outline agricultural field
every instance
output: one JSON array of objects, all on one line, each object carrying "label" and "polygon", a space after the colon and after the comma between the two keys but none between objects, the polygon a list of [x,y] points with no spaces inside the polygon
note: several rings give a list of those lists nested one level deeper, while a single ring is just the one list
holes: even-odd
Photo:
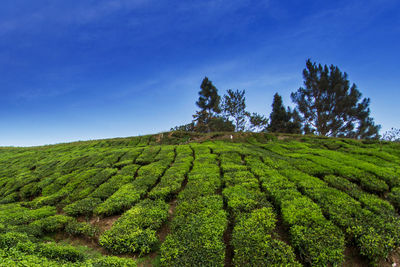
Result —
[{"label": "agricultural field", "polygon": [[173,132],[157,135],[70,143],[28,148],[0,148],[0,266],[369,266],[390,266],[400,263],[400,144],[396,143],[306,136],[259,134],[211,134],[207,135]]}]

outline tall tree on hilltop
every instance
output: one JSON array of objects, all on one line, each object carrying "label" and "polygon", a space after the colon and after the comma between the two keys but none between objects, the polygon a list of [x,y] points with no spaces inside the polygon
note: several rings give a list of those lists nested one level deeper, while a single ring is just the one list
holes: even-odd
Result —
[{"label": "tall tree on hilltop", "polygon": [[202,82],[200,87],[201,89],[199,92],[199,98],[196,104],[200,109],[200,111],[197,111],[195,115],[193,115],[194,119],[196,122],[196,130],[202,132],[209,132],[211,131],[209,122],[210,123],[211,119],[221,113],[220,104],[221,97],[218,94],[218,90],[206,76]]},{"label": "tall tree on hilltop", "polygon": [[245,90],[241,91],[238,90],[234,91],[229,89],[223,100],[222,109],[225,115],[228,119],[232,117],[234,119],[235,127],[236,131],[244,131],[246,124],[246,120],[249,114],[245,109],[246,109],[245,99],[244,94],[245,96]]},{"label": "tall tree on hilltop", "polygon": [[272,111],[270,115],[269,124],[266,129],[270,132],[293,133],[301,133],[301,127],[300,118],[298,112],[294,109],[293,113],[289,107],[287,111],[283,105],[282,98],[278,93],[276,93],[273,100],[272,107]]},{"label": "tall tree on hilltop", "polygon": [[360,103],[361,95],[355,84],[350,85],[348,78],[346,73],[342,73],[337,66],[330,66],[313,63],[308,59],[306,63],[306,67],[303,71],[304,83],[304,88],[300,87],[296,92],[291,94],[292,101],[297,104],[297,107],[305,123],[304,127],[309,131],[313,131],[320,135],[327,136],[357,138],[379,138],[380,125],[375,125],[373,120],[370,116],[370,111],[369,107],[370,99],[365,97]]}]

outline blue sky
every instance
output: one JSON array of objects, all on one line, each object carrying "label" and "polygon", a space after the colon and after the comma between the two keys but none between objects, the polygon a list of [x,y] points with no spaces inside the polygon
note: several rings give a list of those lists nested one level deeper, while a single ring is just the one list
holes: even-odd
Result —
[{"label": "blue sky", "polygon": [[398,0],[328,1],[228,0],[171,1],[159,0],[88,0],[72,1],[44,0],[2,0],[0,7],[0,145],[26,146],[111,137],[140,135],[160,132],[191,121],[201,81],[206,75],[216,85],[221,95],[228,89],[246,89],[248,111],[269,115],[274,92],[280,92],[286,105],[291,105],[290,94],[302,85],[302,72],[307,58],[325,64],[333,64],[348,73],[350,81],[356,83],[363,96],[371,98],[371,109],[375,122],[382,125],[382,132],[392,127],[400,128],[399,111],[400,85],[400,4]]}]

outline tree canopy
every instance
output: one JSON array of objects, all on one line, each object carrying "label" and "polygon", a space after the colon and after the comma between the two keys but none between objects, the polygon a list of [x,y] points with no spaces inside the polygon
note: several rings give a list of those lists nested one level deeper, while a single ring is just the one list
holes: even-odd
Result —
[{"label": "tree canopy", "polygon": [[297,111],[295,110],[292,112],[288,106],[287,111],[283,105],[282,97],[276,92],[272,105],[272,111],[270,115],[269,123],[267,127],[267,131],[271,132],[292,133],[301,133],[301,125],[299,115]]},{"label": "tree canopy", "polygon": [[221,98],[218,93],[217,89],[207,77],[205,77],[202,82],[200,88],[199,94],[199,98],[196,104],[200,109],[193,117],[194,118],[193,125],[194,125],[193,130],[199,132],[231,131],[234,131],[235,128],[231,121],[227,119],[220,116],[221,110],[220,106]]},{"label": "tree canopy", "polygon": [[232,91],[234,90],[229,89],[226,95],[224,95],[222,108],[225,115],[227,119],[233,118],[235,125],[236,131],[244,131],[245,129],[247,118],[250,115],[246,111],[245,96],[245,90],[239,91],[241,90]]},{"label": "tree canopy", "polygon": [[366,98],[360,99],[362,95],[355,84],[350,85],[347,74],[341,72],[337,66],[332,65],[328,66],[314,63],[309,59],[306,63],[306,67],[303,71],[304,87],[300,87],[297,91],[291,94],[292,101],[297,104],[297,108],[301,114],[305,129],[323,136],[327,136],[357,138],[378,138],[380,126],[374,124],[373,120],[370,116],[370,108],[369,110],[370,99]]},{"label": "tree canopy", "polygon": [[375,139],[379,138],[380,125],[375,125],[374,120],[370,116],[370,98],[363,98],[355,83],[351,84],[346,73],[341,71],[337,66],[332,65],[328,66],[315,63],[308,59],[306,63],[306,67],[303,71],[304,85],[291,94],[292,101],[296,104],[296,108],[292,109],[283,105],[282,97],[276,92],[272,105],[272,111],[268,119],[263,115],[256,113],[251,113],[246,110],[245,90],[235,90],[229,89],[223,97],[222,101],[217,89],[206,76],[200,86],[199,97],[195,104],[200,108],[193,116],[193,121],[188,124],[175,127],[170,130],[194,131],[199,132],[238,131],[260,131],[305,134],[315,134],[334,137],[343,137],[359,139]]}]

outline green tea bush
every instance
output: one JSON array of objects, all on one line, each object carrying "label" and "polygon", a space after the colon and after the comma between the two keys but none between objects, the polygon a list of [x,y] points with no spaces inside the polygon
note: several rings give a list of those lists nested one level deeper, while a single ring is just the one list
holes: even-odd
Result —
[{"label": "green tea bush", "polygon": [[143,152],[136,158],[135,163],[141,165],[145,165],[150,163],[153,162],[157,154],[160,152],[161,148],[160,146],[150,146],[145,148],[144,148]]},{"label": "green tea bush", "polygon": [[127,258],[122,258],[114,256],[105,256],[98,259],[92,260],[89,262],[91,263],[93,267],[135,267],[137,266],[137,262],[135,260]]},{"label": "green tea bush", "polygon": [[[45,267],[62,266],[66,266],[63,263],[55,261],[49,260],[46,258],[40,256],[24,253],[18,250],[13,248],[14,249],[4,250],[0,249],[0,266],[6,266],[15,267],[24,266]],[[73,265],[68,264],[69,267]]]},{"label": "green tea bush", "polygon": [[93,212],[93,210],[103,201],[99,198],[84,198],[86,199],[79,200],[73,203],[68,205],[63,209],[67,215],[73,216],[77,216],[82,215],[89,217]]},{"label": "green tea bush", "polygon": [[79,222],[72,220],[74,221],[69,221],[65,227],[65,232],[71,235],[76,236],[81,236],[81,235],[92,238],[96,237],[100,232],[100,229],[88,223],[84,222]]},{"label": "green tea bush", "polygon": [[296,190],[296,185],[283,176],[279,174],[275,176],[276,171],[270,169],[270,167],[261,164],[260,160],[254,157],[249,157],[246,162],[254,172],[260,175],[260,179],[263,187],[266,192],[274,201],[275,204],[280,207],[284,223],[289,226],[291,237],[292,245],[304,260],[304,261],[313,265],[323,266],[328,265],[338,265],[343,262],[344,242],[344,235],[340,230],[330,222],[325,219],[319,206]]},{"label": "green tea bush", "polygon": [[232,214],[236,215],[242,212],[249,212],[258,207],[260,203],[265,196],[260,192],[251,190],[239,184],[237,185],[228,187],[224,189],[222,193],[224,197],[227,201],[227,205],[232,212]]},{"label": "green tea bush", "polygon": [[175,162],[172,167],[167,170],[156,187],[153,188],[149,193],[149,197],[153,199],[161,198],[162,199],[168,199],[179,191],[185,178],[185,176],[189,170],[191,165],[191,155],[188,160],[183,161],[180,158],[180,162]]},{"label": "green tea bush", "polygon": [[158,180],[171,163],[170,160],[161,160],[142,167],[138,170],[138,177],[131,183],[129,183],[121,187],[112,195],[105,201],[96,208],[94,212],[99,215],[110,215],[119,213],[131,207],[139,201],[147,192]]},{"label": "green tea bush", "polygon": [[168,235],[165,241],[161,246],[161,262],[162,266],[223,266],[225,255],[225,245],[222,240],[222,238],[227,226],[227,215],[223,208],[222,199],[218,196],[211,196],[207,197],[200,197],[189,202],[183,201],[177,206],[172,228],[172,234]]},{"label": "green tea bush", "polygon": [[232,235],[232,239],[231,243],[234,248],[234,257],[233,262],[235,266],[302,266],[297,261],[293,250],[290,246],[281,241],[273,239],[271,235],[275,229],[276,217],[272,209],[273,208],[261,208],[241,217],[237,225],[235,225]]},{"label": "green tea bush", "polygon": [[19,243],[29,242],[30,241],[28,237],[25,233],[12,232],[9,232],[5,233],[1,233],[0,236],[0,249],[8,249],[14,247]]},{"label": "green tea bush", "polygon": [[98,215],[111,216],[109,215],[117,214],[131,207],[140,200],[141,196],[145,194],[146,190],[145,188],[138,188],[134,186],[136,185],[130,184],[126,184],[120,188],[111,196],[105,201],[99,205],[95,208],[94,213]]},{"label": "green tea bush", "polygon": [[95,166],[95,167],[100,168],[109,168],[111,167],[118,162],[119,158],[120,158],[127,152],[121,151],[118,151],[114,152],[108,154],[110,155],[104,155],[101,160],[96,163]]},{"label": "green tea bush", "polygon": [[341,162],[345,162],[351,166],[355,167],[375,175],[384,181],[390,186],[392,187],[400,185],[400,176],[392,170],[387,168],[380,167],[375,165],[355,158],[344,154],[332,151],[324,150],[316,150],[317,154],[326,157],[333,160]]},{"label": "green tea bush", "polygon": [[70,245],[59,245],[55,243],[40,243],[37,248],[38,254],[44,257],[51,259],[71,262],[84,261],[86,257],[85,253],[81,251],[75,247]]},{"label": "green tea bush", "polygon": [[141,253],[149,253],[157,245],[158,241],[157,231],[166,220],[168,215],[168,204],[161,200],[152,201],[147,199],[139,203],[128,211],[114,223],[112,228],[101,235],[99,240],[99,244],[115,253],[133,253],[137,251]]},{"label": "green tea bush", "polygon": [[175,156],[175,146],[169,145],[165,145],[163,146],[162,146],[160,151],[156,156],[154,159],[155,161],[164,160],[173,160]]},{"label": "green tea bush", "polygon": [[118,174],[113,176],[108,180],[108,181],[102,184],[89,195],[89,197],[94,198],[98,198],[102,200],[105,200],[118,190],[119,188],[128,183],[133,181],[134,178],[132,174],[132,176]]},{"label": "green tea bush", "polygon": [[292,245],[295,247],[305,262],[310,262],[314,266],[340,265],[343,261],[344,242],[344,238],[339,229],[329,222],[307,226],[301,225],[293,225],[290,229],[290,233]]},{"label": "green tea bush", "polygon": [[[398,216],[392,217],[385,213],[383,217],[374,214],[367,210],[363,209],[360,203],[341,191],[327,186],[324,182],[314,177],[312,177],[293,169],[288,164],[285,169],[280,170],[287,178],[293,182],[308,196],[319,204],[325,214],[337,225],[347,232],[350,237],[353,238],[360,249],[361,254],[369,258],[372,262],[376,262],[380,258],[386,257],[390,251],[396,248],[396,242],[400,242],[400,219]],[[351,231],[348,229],[357,229],[357,231]],[[284,166],[284,162],[280,162]],[[392,220],[391,224],[389,219]]]},{"label": "green tea bush", "polygon": [[68,223],[74,220],[72,217],[61,215],[53,215],[55,216],[51,216],[38,220],[37,220],[31,223],[30,226],[33,227],[40,229],[41,232],[46,233],[50,233],[57,232],[63,230]]},{"label": "green tea bush", "polygon": [[400,208],[400,187],[396,187],[392,189],[388,196],[389,201],[394,204],[397,208]]},{"label": "green tea bush", "polygon": [[27,224],[33,221],[41,219],[46,217],[51,216],[56,214],[56,207],[47,206],[37,209],[31,209],[23,207],[19,205],[8,205],[5,209],[0,211],[0,223],[6,223],[12,225],[18,225]]},{"label": "green tea bush", "polygon": [[134,163],[134,162],[138,156],[142,153],[143,149],[144,148],[130,148],[128,149],[127,149],[125,154],[120,158],[120,162],[129,161],[127,160],[131,161],[131,164]]},{"label": "green tea bush", "polygon": [[128,176],[132,177],[132,181],[137,169],[141,166],[136,164],[131,164],[126,166],[125,166],[119,171],[118,175]]},{"label": "green tea bush", "polygon": [[395,211],[393,206],[387,201],[382,199],[375,195],[368,193],[364,191],[356,184],[351,182],[344,178],[332,175],[323,176],[323,180],[327,182],[331,186],[344,192],[353,197],[359,201],[368,209],[376,213],[381,215],[394,214]]}]

